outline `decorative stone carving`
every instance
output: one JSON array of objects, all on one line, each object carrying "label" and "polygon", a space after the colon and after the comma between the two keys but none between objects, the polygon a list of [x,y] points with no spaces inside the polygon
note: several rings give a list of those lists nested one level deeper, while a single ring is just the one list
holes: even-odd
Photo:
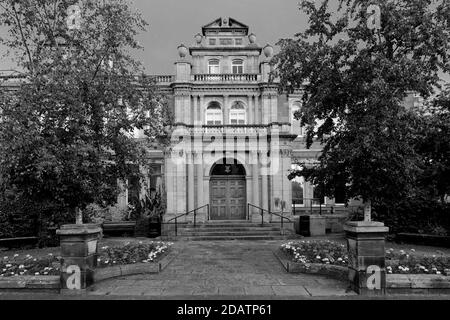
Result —
[{"label": "decorative stone carving", "polygon": [[202,41],[203,37],[200,33],[198,33],[194,36],[195,42],[196,40],[197,45],[200,45]]},{"label": "decorative stone carving", "polygon": [[177,47],[180,58],[185,58],[188,52],[188,50],[184,44],[181,44],[181,45]]},{"label": "decorative stone carving", "polygon": [[266,44],[266,45],[263,49],[264,55],[265,53],[266,58],[268,58],[272,57],[273,53],[273,48],[270,44]]},{"label": "decorative stone carving", "polygon": [[256,35],[253,33],[251,33],[248,37],[250,44],[255,44],[256,40]]}]

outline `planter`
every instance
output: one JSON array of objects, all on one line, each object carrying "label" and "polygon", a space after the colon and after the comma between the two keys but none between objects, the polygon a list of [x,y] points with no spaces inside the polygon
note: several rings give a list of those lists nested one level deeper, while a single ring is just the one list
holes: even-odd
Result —
[{"label": "planter", "polygon": [[450,294],[450,276],[434,275],[401,274],[388,274],[386,277],[386,284],[387,282],[386,290],[388,294]]},{"label": "planter", "polygon": [[8,291],[21,292],[25,291],[40,292],[59,292],[61,285],[60,280],[60,276],[43,276],[23,276],[1,277],[0,280],[0,291]]},{"label": "planter", "polygon": [[327,276],[339,280],[344,281],[348,281],[348,268],[345,266],[333,265],[329,264],[311,263],[306,265],[301,263],[292,262],[290,258],[281,250],[275,250],[274,254],[286,270],[287,272],[292,273],[298,273],[315,274]]}]

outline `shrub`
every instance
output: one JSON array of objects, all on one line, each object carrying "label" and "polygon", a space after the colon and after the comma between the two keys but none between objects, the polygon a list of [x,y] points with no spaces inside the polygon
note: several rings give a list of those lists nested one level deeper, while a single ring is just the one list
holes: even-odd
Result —
[{"label": "shrub", "polygon": [[374,205],[374,219],[385,223],[390,229],[390,233],[396,233],[405,232],[425,234],[444,235],[450,235],[450,204],[419,198],[405,199],[393,205]]},{"label": "shrub", "polygon": [[292,241],[282,245],[281,248],[286,253],[291,256],[293,261],[306,264],[309,263],[318,263],[342,265],[346,265],[348,260],[347,250],[345,245],[327,240],[322,240],[318,241]]}]

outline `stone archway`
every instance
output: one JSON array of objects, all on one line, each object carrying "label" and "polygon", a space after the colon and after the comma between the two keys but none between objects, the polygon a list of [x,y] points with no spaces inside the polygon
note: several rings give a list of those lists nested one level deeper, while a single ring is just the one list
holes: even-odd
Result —
[{"label": "stone archway", "polygon": [[210,220],[246,220],[246,205],[247,201],[246,196],[246,172],[244,166],[235,159],[226,159],[224,158],[215,163],[211,168],[209,188],[210,200]]}]

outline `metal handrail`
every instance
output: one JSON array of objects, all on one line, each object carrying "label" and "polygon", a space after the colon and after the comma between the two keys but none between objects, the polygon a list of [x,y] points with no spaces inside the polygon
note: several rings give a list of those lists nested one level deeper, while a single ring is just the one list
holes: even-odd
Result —
[{"label": "metal handrail", "polygon": [[[335,213],[335,208],[343,208],[343,207],[352,209],[357,208],[357,209],[361,207],[361,205],[352,205],[354,206],[338,204],[340,205],[338,206],[335,204],[327,204],[319,202],[319,204],[313,205],[313,201],[316,200],[320,201],[323,198],[301,198],[302,203],[304,206],[302,207],[306,210],[305,211],[309,209],[310,210],[310,214],[313,214],[314,208],[319,209],[319,214],[322,215],[323,211],[326,209],[330,209],[332,215],[333,214]],[[297,199],[293,199],[292,202],[293,215],[295,216],[296,214],[296,204],[298,204]],[[310,201],[309,202],[309,206],[304,202]]]},{"label": "metal handrail", "polygon": [[250,207],[252,207],[260,210],[261,214],[261,226],[264,226],[264,211],[268,212],[269,214],[273,214],[280,217],[281,219],[281,229],[283,229],[283,223],[284,219],[289,220],[287,221],[292,222],[292,220],[282,215],[282,211],[280,212],[281,214],[279,214],[275,212],[271,212],[271,211],[249,203],[247,205],[248,214],[248,218],[250,214]]},{"label": "metal handrail", "polygon": [[194,212],[194,229],[196,226],[196,219],[197,211],[204,208],[205,207],[207,207],[207,211],[208,221],[210,216],[209,204],[207,204],[200,207],[194,209],[185,213],[179,215],[171,219],[164,223],[169,223],[174,220],[175,222],[175,236],[177,236],[178,224],[177,220],[181,217],[184,216],[186,216],[193,212]]}]

